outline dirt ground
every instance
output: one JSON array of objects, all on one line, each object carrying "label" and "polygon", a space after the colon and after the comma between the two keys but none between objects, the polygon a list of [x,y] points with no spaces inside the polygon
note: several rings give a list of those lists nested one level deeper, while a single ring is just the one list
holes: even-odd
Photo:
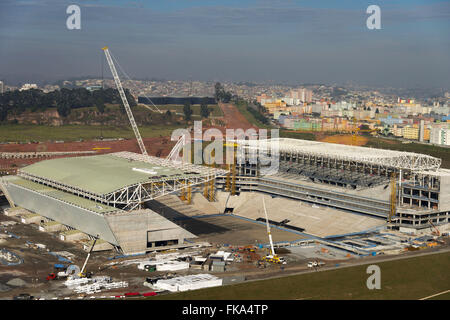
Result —
[{"label": "dirt ground", "polygon": [[[52,252],[66,251],[76,256],[71,262],[81,268],[87,256],[80,243],[76,243],[61,241],[56,234],[39,231],[37,225],[20,223],[16,217],[7,217],[0,213],[0,221],[12,221],[19,222],[15,225],[6,227],[0,227],[0,233],[7,231],[20,237],[19,239],[13,238],[5,238],[0,244],[0,248],[5,248],[21,257],[24,261],[21,265],[11,266],[0,264],[0,287],[8,286],[9,290],[0,292],[0,300],[9,299],[21,293],[28,293],[36,297],[43,297],[47,299],[60,296],[68,296],[73,298],[79,296],[64,286],[62,280],[47,281],[46,278],[50,272],[54,272],[54,264],[71,264],[59,261],[57,257],[47,252],[47,248]],[[114,281],[128,281],[129,287],[101,292],[105,296],[121,294],[134,291],[143,292],[151,291],[142,284],[149,273],[137,269],[135,264],[118,269],[110,268],[103,270],[112,257],[118,254],[114,251],[93,252],[85,270],[92,272],[96,275],[107,275],[112,277]],[[15,287],[7,284],[7,282],[17,277],[26,282],[25,286]],[[27,241],[36,244],[44,244],[46,249],[37,249],[25,246]]]},{"label": "dirt ground", "polygon": [[326,137],[319,140],[320,141],[330,143],[342,144],[349,145],[363,146],[367,143],[368,139],[366,137],[362,136],[356,136],[355,144],[354,144],[352,135],[333,135],[331,136],[326,136]]},{"label": "dirt ground", "polygon": [[[46,278],[49,273],[54,272],[53,266],[58,263],[69,264],[58,261],[57,257],[47,252],[48,248],[51,252],[66,251],[74,255],[72,263],[81,267],[87,255],[80,243],[65,242],[60,240],[55,234],[38,231],[38,225],[20,223],[18,218],[10,217],[0,214],[0,221],[17,221],[16,225],[5,227],[0,227],[0,233],[7,231],[20,237],[19,239],[13,238],[2,239],[1,248],[5,248],[20,256],[25,262],[16,266],[0,265],[0,287],[8,286],[7,282],[16,278],[23,280],[26,284],[20,287],[9,286],[8,291],[0,291],[0,299],[9,299],[21,293],[28,293],[36,297],[42,297],[49,299],[56,297],[69,297],[73,300],[79,296],[64,286],[62,280],[47,281]],[[106,266],[112,262],[117,262],[132,259],[144,259],[145,256],[134,257],[111,260],[114,256],[119,255],[114,251],[93,252],[86,269],[96,275],[106,275],[112,277],[114,281],[127,281],[130,285],[125,288],[103,291],[96,296],[112,296],[119,295],[129,292],[138,292],[142,293],[152,291],[151,289],[143,285],[146,277],[161,275],[165,272],[149,272],[138,270],[136,264],[124,266]],[[224,232],[204,234],[194,241],[198,242],[210,240],[213,246],[204,252],[214,252],[218,250],[225,244],[234,246],[239,245],[254,245],[256,240],[260,243],[268,243],[265,226],[250,222],[230,216],[231,217],[218,217],[202,218],[207,222],[228,230]],[[256,258],[268,253],[263,249],[254,254],[246,253],[241,255],[244,261],[240,263],[234,263],[228,267],[226,272],[215,274],[222,277],[244,274],[247,278],[266,277],[265,273],[277,272],[280,266],[269,266],[263,271],[255,266]],[[271,231],[275,241],[291,240],[300,239],[300,235],[275,229]],[[44,244],[47,249],[37,249],[25,246],[27,241],[36,244]],[[196,273],[204,273],[204,270],[188,270],[177,272],[177,275],[182,275]],[[290,267],[305,265],[297,261],[292,261]],[[248,254],[255,257],[248,258]]]},{"label": "dirt ground", "polygon": [[[14,144],[6,144],[0,145],[0,152],[40,152],[73,151],[96,151],[96,154],[101,154],[124,151],[127,151],[140,153],[139,147],[136,140],[101,141],[66,142],[62,143],[44,143]],[[144,138],[143,140],[149,155],[164,157],[168,155],[176,142],[170,141],[170,137],[155,137],[153,138]],[[50,159],[64,157],[68,155],[54,157],[26,159],[0,159],[0,168],[22,167],[45,159]]]},{"label": "dirt ground", "polygon": [[[228,216],[216,216],[201,218],[200,220],[211,224],[219,226],[225,229],[225,232],[205,233],[198,233],[199,238],[198,241],[207,241],[215,243],[219,243],[242,246],[249,245],[255,245],[260,243],[264,244],[268,243],[268,236],[265,224],[261,224],[244,220],[231,215]],[[275,242],[288,241],[292,241],[306,238],[296,233],[281,230],[272,227],[271,231],[274,241]]]},{"label": "dirt ground", "polygon": [[258,129],[250,123],[239,111],[233,104],[227,103],[218,103],[221,108],[224,114],[224,119],[226,124],[225,127],[229,129],[237,129],[241,128],[244,130],[251,128]]},{"label": "dirt ground", "polygon": [[[101,154],[121,151],[140,152],[136,139],[126,139],[128,140],[100,141],[64,142],[58,143],[52,142],[17,144],[0,144],[0,152],[45,152],[68,151],[96,151],[97,154]],[[241,128],[245,130],[252,128],[256,129],[238,110],[234,105],[221,103],[219,105],[223,112],[224,116],[220,119],[225,122],[225,126],[205,126],[203,130],[213,127],[225,133],[226,129],[237,129]],[[149,155],[164,157],[168,155],[176,142],[170,141],[170,137],[164,137],[160,137],[144,138],[143,140]],[[56,158],[58,157],[51,157],[49,158],[19,159],[0,159],[0,169],[4,170],[14,168],[19,168],[45,159]],[[67,156],[57,156],[61,158]]]}]

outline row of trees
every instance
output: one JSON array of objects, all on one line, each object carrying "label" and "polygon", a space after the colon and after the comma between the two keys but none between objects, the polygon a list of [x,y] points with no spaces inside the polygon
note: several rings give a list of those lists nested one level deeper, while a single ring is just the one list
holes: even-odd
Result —
[{"label": "row of trees", "polygon": [[[203,99],[202,100],[200,104],[200,114],[202,118],[208,118],[211,112],[211,110],[212,109],[208,108],[207,98]],[[183,111],[186,120],[191,120],[191,119],[193,112],[190,102],[186,101],[183,107]]]},{"label": "row of trees", "polygon": [[[44,111],[50,108],[56,108],[60,116],[67,117],[73,109],[85,107],[96,107],[100,113],[104,112],[106,103],[122,105],[122,111],[125,112],[120,96],[117,90],[112,88],[90,91],[84,88],[71,89],[64,88],[46,93],[39,89],[33,89],[22,91],[17,90],[5,93],[0,96],[0,121],[6,120],[8,114],[18,115],[22,113],[27,109],[33,112]],[[135,100],[127,88],[125,93],[130,106],[133,107],[137,105]]]},{"label": "row of trees", "polygon": [[222,102],[226,103],[230,102],[233,98],[233,96],[231,93],[231,92],[225,90],[221,83],[217,82],[215,85],[215,98],[217,102]]}]

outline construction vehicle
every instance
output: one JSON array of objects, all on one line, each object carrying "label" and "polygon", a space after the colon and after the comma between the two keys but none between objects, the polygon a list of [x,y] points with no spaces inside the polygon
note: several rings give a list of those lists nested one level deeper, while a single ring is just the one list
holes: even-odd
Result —
[{"label": "construction vehicle", "polygon": [[55,264],[54,267],[54,272],[50,273],[46,278],[47,281],[59,279],[65,277],[67,277],[67,273],[66,272],[67,266],[66,266],[62,264]]},{"label": "construction vehicle", "polygon": [[84,272],[88,261],[90,257],[94,247],[99,237],[98,234],[95,238],[93,243],[89,251],[85,261],[81,270],[79,274],[80,277],[87,277],[89,278],[92,274],[91,272],[87,273]]},{"label": "construction vehicle", "polygon": [[441,234],[438,228],[432,223],[431,219],[430,219],[427,221],[431,224],[430,225],[436,230],[431,233],[438,236],[441,236]]},{"label": "construction vehicle", "polygon": [[47,281],[53,280],[57,279],[57,275],[54,273],[50,273],[46,278]]},{"label": "construction vehicle", "polygon": [[320,267],[326,264],[324,262],[316,261],[311,261],[309,262],[308,262],[307,266],[310,268],[316,267]]},{"label": "construction vehicle", "polygon": [[262,258],[262,260],[270,263],[281,264],[286,264],[286,262],[284,258],[283,257],[279,257],[275,252],[271,234],[270,229],[267,212],[265,204],[265,200],[263,196],[262,198],[263,202],[263,206],[266,220],[266,225],[269,238],[271,252],[272,253]]},{"label": "construction vehicle", "polygon": [[107,46],[101,49],[104,51],[105,55],[115,82],[116,86],[118,90],[130,122],[138,143],[140,150],[143,155],[148,155],[144,144],[137,126],[135,120],[128,102],[120,80],[110,54]]},{"label": "construction vehicle", "polygon": [[246,245],[243,249],[246,251],[250,252],[254,252],[256,251],[254,247],[255,246],[249,245],[247,247]]},{"label": "construction vehicle", "polygon": [[18,294],[19,295],[13,297],[13,300],[33,300],[34,298],[34,297],[27,293],[22,293]]}]

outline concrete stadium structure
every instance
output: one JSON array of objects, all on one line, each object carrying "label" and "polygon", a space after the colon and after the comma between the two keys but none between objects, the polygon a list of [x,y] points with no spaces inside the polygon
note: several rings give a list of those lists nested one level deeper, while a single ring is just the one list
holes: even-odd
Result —
[{"label": "concrete stadium structure", "polygon": [[185,239],[197,237],[153,211],[145,207],[145,202],[177,191],[209,181],[219,175],[223,175],[227,171],[206,167],[172,162],[159,158],[127,152],[119,152],[103,155],[63,158],[41,161],[18,170],[17,175],[3,177],[2,188],[14,204],[65,226],[66,230],[79,230],[93,238],[97,236],[125,254],[141,253],[157,249],[163,249],[182,245]]},{"label": "concrete stadium structure", "polygon": [[[320,205],[388,219],[390,211],[390,179],[394,173],[396,179],[396,212],[392,219],[392,226],[407,230],[428,228],[433,225],[449,223],[450,199],[450,170],[440,169],[441,159],[421,154],[303,140],[283,138],[262,140],[237,140],[238,148],[236,184],[238,191],[254,191],[301,200]],[[261,161],[262,155],[266,159],[271,156],[273,160],[279,161],[276,170]],[[220,178],[217,183],[224,188],[225,178]]]}]

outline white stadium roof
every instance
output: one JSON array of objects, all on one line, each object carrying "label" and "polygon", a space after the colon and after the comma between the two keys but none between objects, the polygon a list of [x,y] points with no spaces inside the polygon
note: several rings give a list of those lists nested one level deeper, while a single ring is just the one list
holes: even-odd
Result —
[{"label": "white stadium roof", "polygon": [[295,153],[306,154],[316,157],[331,158],[339,160],[360,162],[375,165],[379,165],[412,170],[438,170],[441,164],[441,159],[426,155],[417,153],[372,148],[322,142],[287,138],[273,138],[275,139],[255,140],[241,140],[235,141],[241,146],[248,148],[266,149],[275,151]]}]

